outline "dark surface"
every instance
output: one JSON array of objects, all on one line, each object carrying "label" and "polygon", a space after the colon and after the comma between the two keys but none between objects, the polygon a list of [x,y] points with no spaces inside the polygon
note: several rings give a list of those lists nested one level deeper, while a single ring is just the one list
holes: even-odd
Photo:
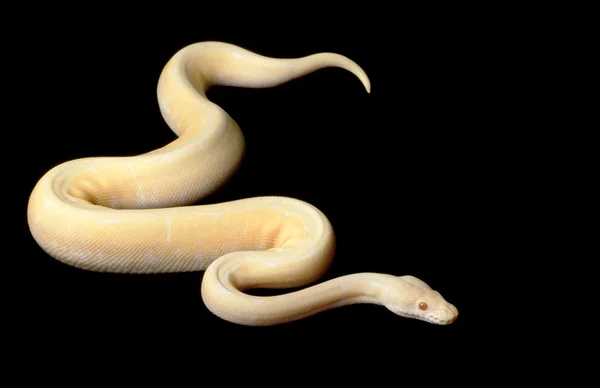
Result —
[{"label": "dark surface", "polygon": [[[304,33],[292,27],[264,32],[207,27],[164,29],[159,21],[132,26],[129,19],[90,23],[64,20],[64,30],[45,29],[36,45],[40,51],[22,65],[31,76],[42,80],[25,90],[22,98],[35,99],[22,122],[32,129],[22,133],[27,155],[35,155],[19,172],[23,179],[18,198],[21,238],[17,293],[23,332],[37,350],[84,349],[127,357],[129,350],[164,345],[177,354],[181,347],[201,356],[206,348],[215,349],[214,357],[223,357],[228,347],[247,358],[258,353],[274,357],[308,351],[321,355],[332,351],[349,358],[355,350],[375,364],[389,347],[398,358],[406,357],[405,349],[459,363],[467,356],[477,356],[478,335],[495,336],[489,321],[482,319],[494,306],[485,306],[482,287],[495,272],[504,255],[498,221],[504,210],[503,163],[510,163],[510,149],[498,160],[506,133],[495,105],[503,97],[494,92],[503,82],[493,48],[498,44],[492,35],[480,32],[485,22],[418,16],[381,22],[380,30],[358,28],[350,19],[342,28]],[[297,57],[323,51],[338,52],[356,61],[368,73],[373,87],[370,96],[352,74],[340,69],[325,69],[273,89],[214,88],[207,96],[226,110],[239,124],[247,139],[246,160],[232,181],[206,203],[262,195],[285,195],[309,201],[323,211],[334,225],[338,243],[335,261],[325,279],[357,272],[379,272],[399,275],[410,274],[420,277],[458,307],[461,316],[447,328],[395,316],[382,306],[362,305],[338,308],[298,322],[267,328],[242,327],[222,321],[204,308],[199,291],[203,273],[156,275],[122,275],[87,272],[64,265],[43,252],[29,234],[25,217],[27,197],[37,180],[52,166],[74,158],[105,155],[136,155],[159,147],[176,138],[159,115],[155,90],[160,71],[171,56],[184,45],[206,40],[223,40],[272,57]]]}]

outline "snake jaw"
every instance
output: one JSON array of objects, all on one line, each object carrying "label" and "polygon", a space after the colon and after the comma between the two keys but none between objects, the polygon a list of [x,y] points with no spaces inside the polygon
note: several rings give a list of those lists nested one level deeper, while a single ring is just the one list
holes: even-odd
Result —
[{"label": "snake jaw", "polygon": [[410,305],[408,306],[403,303],[397,302],[384,305],[389,309],[389,310],[402,317],[416,319],[439,325],[448,325],[455,321],[458,315],[458,310],[452,304],[446,303],[447,306],[437,309],[429,309],[425,312],[419,310],[418,307]]},{"label": "snake jaw", "polygon": [[428,314],[418,318],[434,324],[442,325],[446,325],[450,324],[455,321],[458,315],[458,311],[455,306],[447,302],[445,307],[436,310],[432,310]]}]

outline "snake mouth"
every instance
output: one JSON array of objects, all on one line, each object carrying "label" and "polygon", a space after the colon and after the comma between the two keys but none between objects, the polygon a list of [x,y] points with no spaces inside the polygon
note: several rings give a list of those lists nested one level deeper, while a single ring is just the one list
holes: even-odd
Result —
[{"label": "snake mouth", "polygon": [[448,325],[454,322],[457,318],[458,314],[453,314],[450,318],[446,319],[430,314],[425,316],[418,315],[414,314],[416,315],[411,315],[412,318],[414,318],[434,324],[439,325]]},{"label": "snake mouth", "polygon": [[431,314],[424,318],[428,321],[435,324],[442,325],[447,325],[453,323],[457,319],[458,315],[458,311],[456,307],[452,305],[450,305],[440,312],[443,315],[448,316],[448,318],[441,318]]},{"label": "snake mouth", "polygon": [[456,320],[458,316],[458,312],[456,308],[452,308],[448,310],[439,310],[444,315],[450,315],[450,317],[446,319],[439,317],[434,314],[435,310],[433,310],[426,314],[420,314],[416,312],[410,311],[400,311],[390,308],[389,309],[398,315],[407,318],[412,318],[438,325],[448,325],[452,323]]},{"label": "snake mouth", "polygon": [[449,319],[441,319],[437,317],[431,316],[426,317],[422,317],[422,319],[434,324],[443,325],[447,325],[452,323],[456,320],[457,316],[457,314]]}]

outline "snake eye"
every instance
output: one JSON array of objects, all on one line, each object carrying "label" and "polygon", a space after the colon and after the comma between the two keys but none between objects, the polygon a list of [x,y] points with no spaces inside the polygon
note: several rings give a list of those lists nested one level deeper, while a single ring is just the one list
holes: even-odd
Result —
[{"label": "snake eye", "polygon": [[428,308],[428,306],[426,302],[420,302],[418,306],[419,309],[423,311],[426,311]]}]

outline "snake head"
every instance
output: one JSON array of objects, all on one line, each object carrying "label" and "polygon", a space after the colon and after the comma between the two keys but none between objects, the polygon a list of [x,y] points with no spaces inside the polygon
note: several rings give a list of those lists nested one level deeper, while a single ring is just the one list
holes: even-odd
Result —
[{"label": "snake head", "polygon": [[397,277],[393,287],[390,287],[384,301],[384,305],[391,311],[400,316],[417,319],[436,324],[444,325],[452,323],[458,317],[458,311],[456,307],[444,299],[440,293],[434,290],[421,280],[412,276]]}]

